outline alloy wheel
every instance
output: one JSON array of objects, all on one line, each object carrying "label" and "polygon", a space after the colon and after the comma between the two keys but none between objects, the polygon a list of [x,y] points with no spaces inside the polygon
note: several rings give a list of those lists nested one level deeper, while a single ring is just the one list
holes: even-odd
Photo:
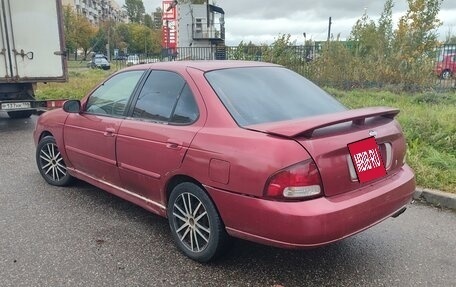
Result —
[{"label": "alloy wheel", "polygon": [[179,195],[174,202],[172,214],[174,227],[180,241],[189,251],[196,252],[201,252],[208,246],[211,234],[211,229],[209,217],[205,206],[197,197],[190,193],[186,192]]},{"label": "alloy wheel", "polygon": [[40,151],[39,156],[40,166],[43,175],[47,177],[50,180],[54,182],[59,182],[67,176],[67,169],[60,152],[57,147],[54,143],[48,143],[43,145]]}]

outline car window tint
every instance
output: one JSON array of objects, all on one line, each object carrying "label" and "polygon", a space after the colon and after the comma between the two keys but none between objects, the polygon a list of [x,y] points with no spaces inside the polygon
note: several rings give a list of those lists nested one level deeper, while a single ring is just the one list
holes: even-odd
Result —
[{"label": "car window tint", "polygon": [[289,120],[342,111],[347,110],[344,106],[313,83],[293,71],[280,67],[251,67],[247,68],[235,68],[212,71],[204,74],[218,96],[237,123],[241,126],[256,124]]},{"label": "car window tint", "polygon": [[177,124],[189,124],[194,122],[198,118],[199,114],[196,102],[192,93],[188,85],[185,85],[179,98],[172,117],[170,122]]},{"label": "car window tint", "polygon": [[86,107],[86,112],[94,114],[97,114],[113,116],[123,116],[128,101],[133,91],[140,79],[144,71],[128,71],[116,75],[112,77],[95,90],[89,98]]},{"label": "car window tint", "polygon": [[179,95],[181,92],[185,84],[185,80],[179,75],[175,73],[166,71],[152,71],[145,83],[140,93],[133,112],[133,118],[139,118],[167,122],[169,121]]}]

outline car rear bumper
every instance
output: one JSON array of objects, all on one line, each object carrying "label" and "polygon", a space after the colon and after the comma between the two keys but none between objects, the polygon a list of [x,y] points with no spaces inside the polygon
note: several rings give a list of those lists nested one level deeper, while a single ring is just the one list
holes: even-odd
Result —
[{"label": "car rear bumper", "polygon": [[393,215],[404,207],[411,201],[415,187],[415,181],[413,171],[405,164],[398,173],[381,181],[354,191],[330,197],[323,197],[311,200],[299,202],[280,202],[261,199],[227,192],[205,186],[213,199],[225,224],[227,232],[233,236],[264,244],[285,248],[309,248],[328,244],[345,238],[368,228]]}]

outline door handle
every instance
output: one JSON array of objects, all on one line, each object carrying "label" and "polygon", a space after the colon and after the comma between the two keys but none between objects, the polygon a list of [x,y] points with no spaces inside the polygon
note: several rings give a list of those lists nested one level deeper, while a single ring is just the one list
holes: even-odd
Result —
[{"label": "door handle", "polygon": [[177,140],[171,139],[169,139],[166,144],[166,147],[172,149],[177,149],[177,150],[181,149],[182,145],[183,145],[183,143]]},{"label": "door handle", "polygon": [[104,134],[104,136],[114,136],[115,130],[114,128],[106,128]]}]

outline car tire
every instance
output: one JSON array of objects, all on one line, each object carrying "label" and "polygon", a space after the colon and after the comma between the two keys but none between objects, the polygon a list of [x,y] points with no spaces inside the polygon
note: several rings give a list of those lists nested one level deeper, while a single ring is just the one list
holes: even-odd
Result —
[{"label": "car tire", "polygon": [[451,71],[449,70],[444,70],[441,75],[441,78],[445,80],[450,79],[452,75]]},{"label": "car tire", "polygon": [[28,118],[32,115],[32,111],[10,111],[12,112],[7,112],[8,116],[12,119],[15,119]]},{"label": "car tire", "polygon": [[56,186],[64,186],[68,185],[72,182],[73,178],[68,172],[67,168],[62,156],[57,147],[54,137],[50,136],[46,136],[40,140],[37,146],[36,153],[36,160],[39,171],[43,178],[50,184]]},{"label": "car tire", "polygon": [[193,183],[186,182],[178,185],[172,190],[169,200],[167,213],[170,227],[173,238],[180,251],[193,260],[204,263],[214,260],[224,252],[228,246],[229,238],[224,225],[218,213],[214,204],[204,190],[199,186]]}]

